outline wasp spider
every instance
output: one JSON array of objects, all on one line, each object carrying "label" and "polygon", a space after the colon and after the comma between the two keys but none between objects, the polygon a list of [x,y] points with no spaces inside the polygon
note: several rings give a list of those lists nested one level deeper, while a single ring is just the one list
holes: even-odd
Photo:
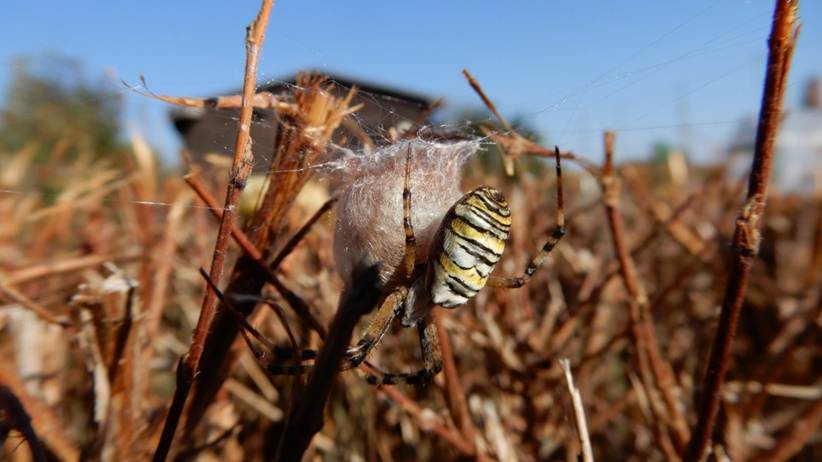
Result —
[{"label": "wasp spider", "polygon": [[[386,293],[375,316],[356,345],[348,349],[341,370],[358,367],[382,339],[395,319],[399,318],[404,327],[416,326],[420,339],[424,368],[412,373],[390,373],[381,371],[379,376],[367,375],[368,382],[374,384],[392,384],[400,382],[416,384],[428,382],[442,369],[440,349],[435,327],[431,320],[431,310],[436,306],[452,309],[464,304],[486,286],[501,288],[518,288],[527,284],[532,275],[542,266],[546,258],[565,233],[561,176],[560,153],[556,149],[557,207],[556,224],[547,240],[529,263],[522,275],[517,277],[495,277],[490,274],[502,256],[511,225],[511,213],[504,195],[493,187],[483,186],[466,193],[447,211],[434,235],[427,253],[427,261],[419,262],[417,258],[418,250],[412,218],[412,191],[409,185],[412,164],[410,146],[406,153],[402,197],[404,240],[405,244],[401,267],[396,269],[386,285]],[[311,365],[273,364],[268,367],[272,374],[298,374],[310,371]],[[299,353],[299,360],[311,359],[317,354],[311,350]],[[279,357],[290,356],[281,352]]]}]

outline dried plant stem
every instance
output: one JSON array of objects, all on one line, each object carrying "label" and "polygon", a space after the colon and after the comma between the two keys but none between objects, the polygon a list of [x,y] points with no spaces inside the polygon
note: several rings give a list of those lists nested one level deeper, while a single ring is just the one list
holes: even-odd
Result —
[{"label": "dried plant stem", "polygon": [[[654,327],[647,294],[636,273],[636,266],[627,244],[624,221],[620,209],[620,184],[615,174],[613,158],[615,134],[607,130],[604,135],[605,157],[601,180],[605,210],[614,249],[616,254],[623,283],[630,297],[630,313],[632,336],[636,347],[641,379],[650,398],[654,395],[654,389],[658,389],[665,402],[665,410],[670,418],[662,420],[671,422],[678,449],[682,450],[689,437],[687,423],[676,395],[676,386],[673,371],[669,363],[662,357]],[[659,406],[651,406],[653,410]]]},{"label": "dried plant stem", "polygon": [[8,387],[0,385],[0,432],[4,431],[8,428],[13,428],[20,432],[30,448],[31,459],[36,462],[45,462],[46,458],[45,453],[35,432],[31,425],[31,418],[20,401]]},{"label": "dried plant stem", "polygon": [[806,443],[822,425],[822,400],[818,400],[812,404],[804,415],[794,422],[788,435],[784,436],[774,448],[760,459],[764,462],[782,462],[788,460],[801,450]]},{"label": "dried plant stem", "polygon": [[475,438],[476,431],[473,425],[465,398],[465,393],[462,388],[449,338],[442,321],[442,317],[445,313],[441,310],[435,310],[433,314],[441,350],[447,393],[447,400],[452,418],[458,425],[463,435],[469,443],[473,445]]},{"label": "dried plant stem", "polygon": [[[572,335],[579,323],[581,315],[597,306],[600,295],[613,278],[620,274],[620,269],[617,264],[589,291],[587,295],[578,302],[573,316],[560,325],[554,332],[558,332],[553,337],[548,351],[558,351]],[[688,210],[695,201],[693,196],[679,205],[667,222],[656,226],[636,243],[630,251],[630,256],[635,257],[642,251],[651,248],[650,244],[659,236],[662,229],[674,220],[679,219],[682,214]],[[545,357],[539,360],[544,361]]]},{"label": "dried plant stem", "polygon": [[[295,312],[305,323],[319,334],[322,339],[327,335],[325,326],[310,312],[305,304],[297,301],[298,297],[284,285],[274,271],[287,254],[286,250],[294,249],[290,241],[274,259],[270,266],[265,263],[263,253],[258,249],[247,235],[235,225],[232,225],[232,236],[245,254],[255,262],[259,268],[266,273],[268,279],[286,300]],[[218,205],[215,198],[209,193],[196,174],[187,174],[185,179],[199,197],[209,208],[212,213],[217,219],[221,218],[223,211]],[[329,201],[312,217],[302,229],[306,231],[315,222],[329,209],[333,202]],[[298,233],[294,235],[304,236],[305,232]]]},{"label": "dried plant stem", "polygon": [[586,462],[593,462],[593,455],[588,428],[581,396],[579,389],[575,387],[569,359],[560,359],[560,364],[564,372],[567,386],[572,399],[574,410],[578,434],[583,454],[583,460]]},{"label": "dried plant stem", "polygon": [[98,266],[108,261],[121,262],[135,260],[141,258],[141,254],[133,253],[128,253],[122,255],[98,254],[86,255],[60,260],[54,260],[14,271],[7,274],[4,283],[10,285],[16,285],[46,277],[53,276],[78,271],[87,268]]},{"label": "dried plant stem", "polygon": [[[10,391],[25,411],[25,417],[31,416],[31,427],[40,429],[42,439],[52,453],[60,460],[80,460],[80,451],[65,432],[60,420],[49,408],[33,398],[26,392],[25,385],[14,370],[5,362],[0,362],[0,383]],[[12,415],[8,418],[18,425],[24,424],[21,420],[23,416],[18,413],[16,417]],[[39,445],[39,441],[29,439],[28,435],[24,435],[29,443]],[[0,423],[4,422],[3,412],[9,412],[4,408],[0,413]],[[45,460],[45,458],[39,459],[35,455],[35,460]],[[0,403],[0,408],[4,407],[4,403]],[[24,428],[18,428],[23,433]]]},{"label": "dried plant stem", "polygon": [[13,303],[16,303],[30,310],[46,322],[58,325],[64,327],[68,327],[70,324],[51,313],[47,308],[32,300],[15,288],[6,285],[5,281],[0,280],[0,298],[4,298]]},{"label": "dried plant stem", "polygon": [[685,457],[685,461],[699,461],[704,456],[712,433],[721,396],[721,387],[728,369],[731,346],[744,300],[749,276],[754,259],[758,252],[760,238],[759,229],[765,208],[774,150],[775,139],[781,116],[782,103],[792,56],[798,33],[796,25],[798,5],[795,0],[777,0],[769,43],[769,54],[763,95],[759,117],[753,163],[749,179],[747,201],[736,220],[733,242],[734,253],[732,257],[719,323],[712,347],[711,354],[703,385],[703,392],[699,408],[697,423]]},{"label": "dried plant stem", "polygon": [[510,124],[498,111],[492,101],[486,94],[479,83],[467,69],[463,69],[462,73],[468,81],[470,85],[482,100],[485,105],[504,127],[507,131],[514,131],[513,127]]},{"label": "dried plant stem", "polygon": [[[166,299],[173,268],[173,258],[178,245],[176,237],[178,230],[186,209],[192,198],[190,192],[184,191],[173,201],[166,217],[166,221],[160,241],[156,248],[156,252],[152,260],[154,272],[152,276],[154,289],[149,299],[145,301],[145,307],[143,311],[145,318],[143,328],[147,338],[155,338],[158,334],[161,324],[163,309],[166,304]],[[141,354],[143,363],[148,365],[154,356],[155,348],[155,342],[148,342]],[[146,383],[144,393],[148,393],[148,388]]]},{"label": "dried plant stem", "polygon": [[[383,385],[378,388],[392,400],[397,403],[408,412],[417,418],[420,422],[420,426],[424,428],[429,428],[440,437],[452,444],[454,448],[466,455],[472,455],[475,450],[473,445],[457,432],[447,427],[435,413],[428,413],[416,402],[405,395],[393,385]],[[370,374],[375,374],[379,372],[364,363],[358,368]]]},{"label": "dried plant stem", "polygon": [[[274,141],[270,171],[279,173],[269,175],[267,188],[259,207],[254,213],[248,225],[248,236],[255,246],[263,252],[264,260],[268,258],[268,253],[280,236],[284,221],[299,192],[312,175],[311,165],[324,152],[329,141],[342,119],[361,106],[349,107],[356,89],[350,89],[344,98],[332,96],[323,76],[302,74],[298,78],[291,112],[279,113],[278,129]],[[215,334],[208,336],[204,346],[206,352],[198,365],[203,377],[196,382],[185,426],[186,434],[190,434],[213,400],[231,366],[230,350],[240,331],[233,315],[227,315],[226,310],[218,310],[209,329]],[[271,278],[271,272],[263,270],[258,262],[243,254],[236,261],[226,289],[227,293],[250,295],[246,300],[235,304],[242,316],[248,316],[258,304],[254,297],[261,293],[267,282],[271,283],[294,309],[303,313],[310,312],[307,304],[275,278]],[[323,328],[320,324],[308,324],[321,333]]]},{"label": "dried plant stem", "polygon": [[316,433],[320,431],[324,422],[324,410],[331,387],[339,371],[339,366],[351,341],[354,328],[363,315],[373,310],[379,301],[381,289],[378,279],[377,267],[362,268],[355,279],[356,286],[347,288],[341,297],[341,301],[334,319],[329,329],[329,334],[319,352],[310,376],[306,385],[297,401],[286,428],[282,441],[285,446],[277,451],[281,455],[280,460],[289,461],[299,461]]},{"label": "dried plant stem", "polygon": [[[235,206],[243,190],[253,164],[252,141],[250,137],[250,128],[253,109],[251,102],[256,89],[256,74],[259,55],[273,0],[263,0],[262,6],[255,21],[249,27],[246,40],[247,55],[243,91],[243,98],[235,146],[235,152],[226,193],[225,203],[213,254],[210,275],[216,282],[221,279],[229,239],[236,215]],[[188,368],[193,372],[199,362],[208,328],[214,315],[217,300],[214,291],[207,290],[203,302],[193,341],[185,362]]]},{"label": "dried plant stem", "polygon": [[[250,130],[253,107],[253,98],[256,88],[256,76],[260,53],[274,0],[263,0],[257,16],[248,28],[246,36],[246,61],[243,88],[243,95],[233,161],[226,193],[224,212],[220,224],[213,254],[210,274],[216,282],[221,279],[229,239],[234,222],[235,206],[244,187],[253,164],[252,141],[250,137]],[[206,290],[199,318],[188,353],[178,365],[177,387],[154,458],[155,462],[165,460],[170,449],[179,420],[199,365],[204,346],[215,311],[217,299],[213,290]]]},{"label": "dried plant stem", "polygon": [[[555,149],[549,149],[539,145],[519,134],[501,114],[482,88],[479,83],[467,69],[463,69],[462,73],[468,81],[470,85],[482,100],[485,105],[507,132],[503,134],[496,133],[489,129],[483,129],[484,133],[496,142],[503,150],[503,161],[506,174],[513,175],[514,171],[514,160],[523,155],[528,154],[544,157],[555,157]],[[598,174],[597,168],[593,163],[582,157],[571,152],[562,152],[560,156],[578,164],[596,178]]]}]

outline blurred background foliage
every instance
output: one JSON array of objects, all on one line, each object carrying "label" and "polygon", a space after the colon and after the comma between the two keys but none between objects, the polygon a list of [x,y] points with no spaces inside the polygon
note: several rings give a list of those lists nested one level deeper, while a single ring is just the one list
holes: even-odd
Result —
[{"label": "blurred background foliage", "polygon": [[[502,152],[498,145],[487,139],[482,145],[476,156],[471,159],[471,166],[479,166],[482,175],[492,175],[513,184],[520,180],[523,173],[539,178],[544,177],[548,169],[554,163],[546,163],[545,159],[531,156],[525,156],[518,161],[519,166],[515,171],[515,175],[510,177],[504,174],[502,159]],[[504,129],[497,121],[493,115],[484,108],[475,107],[457,111],[448,125],[454,125],[461,127],[461,131],[470,136],[480,138],[485,137],[481,127],[489,128],[504,133]],[[523,115],[518,114],[508,119],[511,126],[521,135],[538,144],[547,146],[551,143],[540,132],[529,118]]]},{"label": "blurred background foliage", "polygon": [[25,148],[34,149],[34,159],[36,163],[51,162],[59,159],[70,161],[82,155],[94,158],[124,156],[125,146],[119,138],[123,105],[122,96],[111,79],[103,75],[91,77],[87,75],[82,61],[55,54],[46,54],[38,57],[18,57],[10,64],[12,76],[5,91],[4,104],[0,111],[0,155],[13,153]]}]

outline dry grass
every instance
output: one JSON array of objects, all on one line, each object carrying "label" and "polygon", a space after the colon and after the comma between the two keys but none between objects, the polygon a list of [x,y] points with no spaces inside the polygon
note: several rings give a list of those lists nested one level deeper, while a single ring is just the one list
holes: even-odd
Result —
[{"label": "dry grass", "polygon": [[[527,287],[517,290],[486,289],[461,309],[436,314],[446,368],[428,387],[368,386],[359,370],[338,374],[333,366],[342,349],[364,324],[343,315],[370,305],[374,294],[365,283],[359,298],[339,301],[343,289],[332,258],[332,218],[316,213],[330,196],[307,168],[323,156],[330,138],[352,110],[349,98],[331,98],[319,77],[306,77],[295,96],[277,99],[265,94],[249,100],[279,111],[283,122],[274,152],[269,186],[254,216],[226,222],[225,276],[216,282],[226,295],[254,295],[227,304],[217,303],[213,319],[200,328],[203,350],[198,359],[187,354],[207,286],[198,269],[209,267],[224,208],[212,198],[226,192],[225,172],[202,167],[187,178],[158,172],[155,157],[138,137],[133,140],[133,160],[124,166],[83,159],[42,169],[25,150],[0,154],[6,161],[0,184],[0,228],[0,431],[3,460],[38,460],[39,440],[48,456],[58,459],[144,460],[155,456],[177,384],[192,380],[192,393],[177,406],[182,423],[168,446],[175,460],[345,460],[481,459],[486,460],[576,460],[583,453],[578,432],[582,408],[593,455],[598,460],[674,460],[682,458],[696,423],[708,360],[728,282],[734,225],[745,198],[743,179],[729,177],[723,165],[673,171],[670,164],[619,165],[619,145],[606,136],[602,166],[565,151],[563,158],[583,163],[581,171],[566,168],[564,180],[568,234]],[[819,337],[822,324],[822,197],[782,196],[771,190],[766,213],[757,219],[762,241],[748,275],[726,377],[718,386],[716,426],[706,442],[716,458],[726,455],[734,460],[811,460],[822,451],[820,435],[822,380]],[[521,174],[515,184],[485,173],[474,160],[465,169],[463,190],[482,184],[501,185],[509,199],[514,220],[511,239],[497,273],[518,274],[553,227],[555,178]],[[321,348],[318,370],[309,378],[268,375],[239,334],[238,313],[279,348]],[[419,367],[417,338],[405,330],[393,329],[370,360],[392,371]],[[507,151],[506,169],[524,155],[550,155],[554,150],[532,144],[509,131],[491,135]],[[290,239],[309,220],[317,222],[292,249]],[[569,384],[559,358],[569,358],[574,387]],[[337,311],[337,306],[356,302],[359,309]],[[198,105],[199,101],[170,98],[177,104]]]}]

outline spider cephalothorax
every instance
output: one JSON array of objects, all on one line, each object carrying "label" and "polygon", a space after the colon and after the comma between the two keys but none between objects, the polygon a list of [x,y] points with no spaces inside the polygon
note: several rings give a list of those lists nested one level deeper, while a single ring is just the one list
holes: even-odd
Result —
[{"label": "spider cephalothorax", "polygon": [[[457,187],[461,162],[476,150],[476,144],[468,143],[439,144],[426,142],[424,147],[407,142],[390,147],[392,156],[379,160],[384,163],[360,172],[340,195],[334,247],[338,270],[347,286],[352,282],[354,266],[380,263],[384,295],[380,306],[360,341],[348,350],[342,369],[354,368],[362,363],[381,340],[397,317],[405,327],[417,326],[425,368],[413,373],[370,375],[369,383],[421,383],[429,380],[442,369],[439,345],[430,313],[434,307],[455,308],[464,304],[485,287],[516,288],[525,285],[564,234],[560,161],[558,150],[556,160],[558,180],[557,223],[551,235],[520,277],[501,278],[490,275],[502,256],[511,225],[511,214],[503,193],[486,185],[461,196]],[[300,373],[309,370],[310,366],[276,365],[269,368],[273,373]],[[458,160],[450,163],[441,160],[449,154]]]}]

